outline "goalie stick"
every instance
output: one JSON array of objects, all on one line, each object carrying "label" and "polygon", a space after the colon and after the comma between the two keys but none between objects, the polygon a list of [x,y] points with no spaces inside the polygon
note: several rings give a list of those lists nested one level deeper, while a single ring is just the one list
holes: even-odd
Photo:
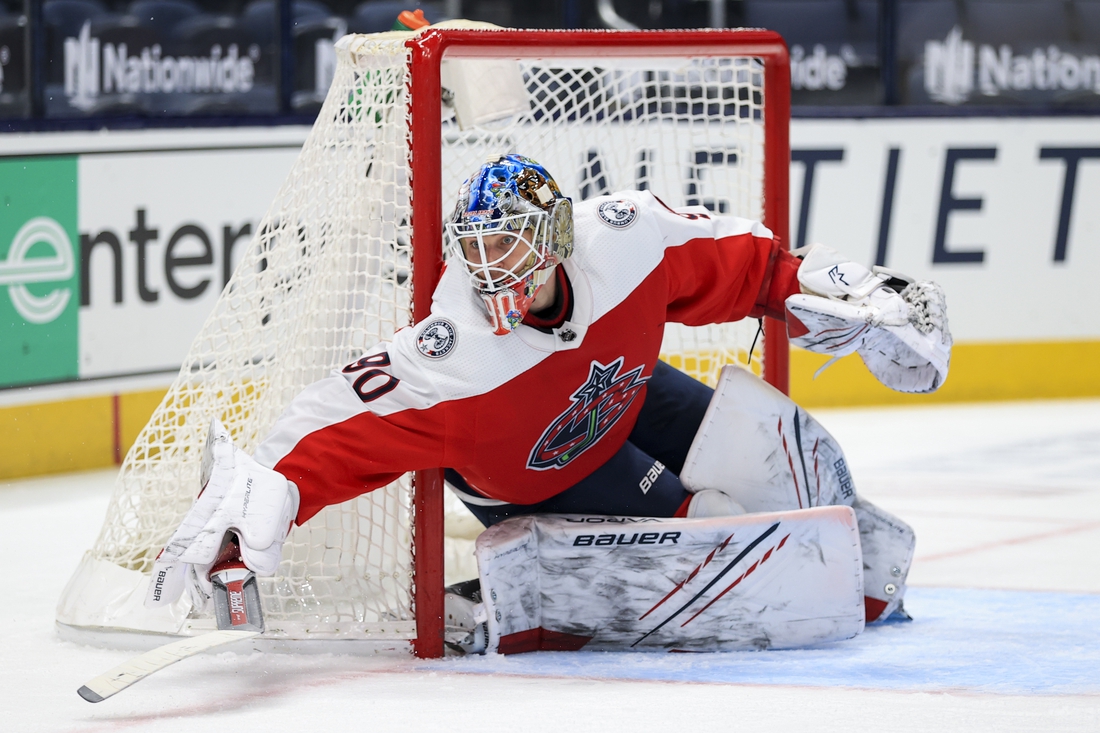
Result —
[{"label": "goalie stick", "polygon": [[235,535],[227,532],[225,544],[209,574],[213,589],[215,612],[219,630],[196,637],[183,639],[147,652],[126,662],[91,680],[77,690],[78,694],[89,702],[98,703],[116,694],[154,673],[181,660],[216,647],[257,636],[265,629],[255,575],[241,562],[239,542]]},{"label": "goalie stick", "polygon": [[150,675],[183,659],[216,647],[260,635],[255,631],[219,630],[196,637],[184,639],[155,649],[130,660],[91,680],[79,688],[77,692],[83,699],[93,703],[100,702],[118,693]]}]

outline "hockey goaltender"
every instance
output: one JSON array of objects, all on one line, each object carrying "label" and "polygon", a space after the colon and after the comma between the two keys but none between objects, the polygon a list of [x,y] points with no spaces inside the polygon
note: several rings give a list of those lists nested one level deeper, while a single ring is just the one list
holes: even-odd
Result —
[{"label": "hockey goaltender", "polygon": [[768,316],[785,320],[793,344],[837,357],[856,352],[879,381],[900,392],[933,392],[947,376],[951,345],[941,288],[883,269],[869,270],[820,245],[789,254],[761,223],[713,213],[702,207],[670,208],[649,191],[622,191],[573,205],[542,166],[523,155],[494,155],[463,184],[446,231],[451,258],[434,295],[431,316],[298,394],[252,457],[233,447],[225,428],[213,421],[204,459],[204,490],[158,559],[148,605],[170,604],[187,588],[200,608],[210,601],[209,573],[228,531],[238,536],[243,564],[260,575],[273,575],[291,524],[304,522],[324,507],[382,487],[412,469],[445,468],[449,486],[487,528],[476,544],[480,579],[449,590],[447,612],[470,630],[461,649],[507,653],[543,649],[725,650],[793,647],[853,637],[869,622],[904,613],[902,601],[915,538],[909,526],[857,496],[840,446],[816,421],[788,398],[744,369],[727,366],[714,390],[657,360],[665,322],[701,325]]}]

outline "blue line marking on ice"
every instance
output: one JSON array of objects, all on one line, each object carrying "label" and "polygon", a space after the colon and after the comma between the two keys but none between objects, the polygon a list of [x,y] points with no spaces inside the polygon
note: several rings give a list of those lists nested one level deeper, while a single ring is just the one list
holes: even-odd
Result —
[{"label": "blue line marking on ice", "polygon": [[456,658],[422,663],[424,667],[452,672],[651,681],[820,686],[916,691],[960,690],[1007,694],[1067,694],[1100,693],[1100,595],[963,589],[909,588],[905,604],[914,622],[872,625],[854,639],[808,649],[711,654],[665,654],[590,652],[543,652],[518,655]]}]

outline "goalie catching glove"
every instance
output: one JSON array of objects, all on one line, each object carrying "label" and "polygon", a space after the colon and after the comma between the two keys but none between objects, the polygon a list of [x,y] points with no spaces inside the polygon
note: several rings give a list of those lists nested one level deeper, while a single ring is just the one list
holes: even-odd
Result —
[{"label": "goalie catching glove", "polygon": [[278,473],[260,465],[251,457],[234,446],[227,430],[217,419],[213,419],[203,451],[201,470],[201,493],[154,563],[153,574],[146,600],[146,607],[154,608],[170,604],[179,598],[186,586],[196,610],[205,610],[213,591],[208,574],[225,544],[227,532],[236,535],[239,541],[241,558],[247,567],[260,576],[273,576],[280,561],[283,544],[298,510],[299,498],[297,487]]},{"label": "goalie catching glove", "polygon": [[804,294],[791,295],[786,301],[788,332],[792,343],[813,352],[827,354],[837,358],[857,352],[873,375],[885,385],[897,391],[923,393],[935,391],[944,383],[948,370],[952,341],[947,322],[945,299],[942,289],[934,282],[919,282],[877,266],[872,271],[845,259],[832,249],[818,244],[810,248],[798,270],[798,278]]}]

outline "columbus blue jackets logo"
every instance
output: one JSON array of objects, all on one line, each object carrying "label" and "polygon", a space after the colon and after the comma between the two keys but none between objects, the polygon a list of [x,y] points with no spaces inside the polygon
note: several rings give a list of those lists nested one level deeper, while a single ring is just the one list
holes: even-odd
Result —
[{"label": "columbus blue jackets logo", "polygon": [[648,379],[640,377],[642,366],[620,375],[625,358],[621,357],[609,365],[592,362],[587,380],[571,397],[572,405],[554,420],[544,432],[532,450],[526,467],[538,470],[562,468],[600,440],[626,412]]},{"label": "columbus blue jackets logo", "polygon": [[417,338],[416,343],[418,350],[427,357],[437,359],[447,356],[454,348],[457,338],[456,328],[446,319],[440,319],[428,323],[421,331]]},{"label": "columbus blue jackets logo", "polygon": [[598,215],[603,222],[616,229],[624,229],[630,226],[635,220],[637,216],[637,209],[632,202],[625,200],[617,200],[601,203],[597,210]]}]

